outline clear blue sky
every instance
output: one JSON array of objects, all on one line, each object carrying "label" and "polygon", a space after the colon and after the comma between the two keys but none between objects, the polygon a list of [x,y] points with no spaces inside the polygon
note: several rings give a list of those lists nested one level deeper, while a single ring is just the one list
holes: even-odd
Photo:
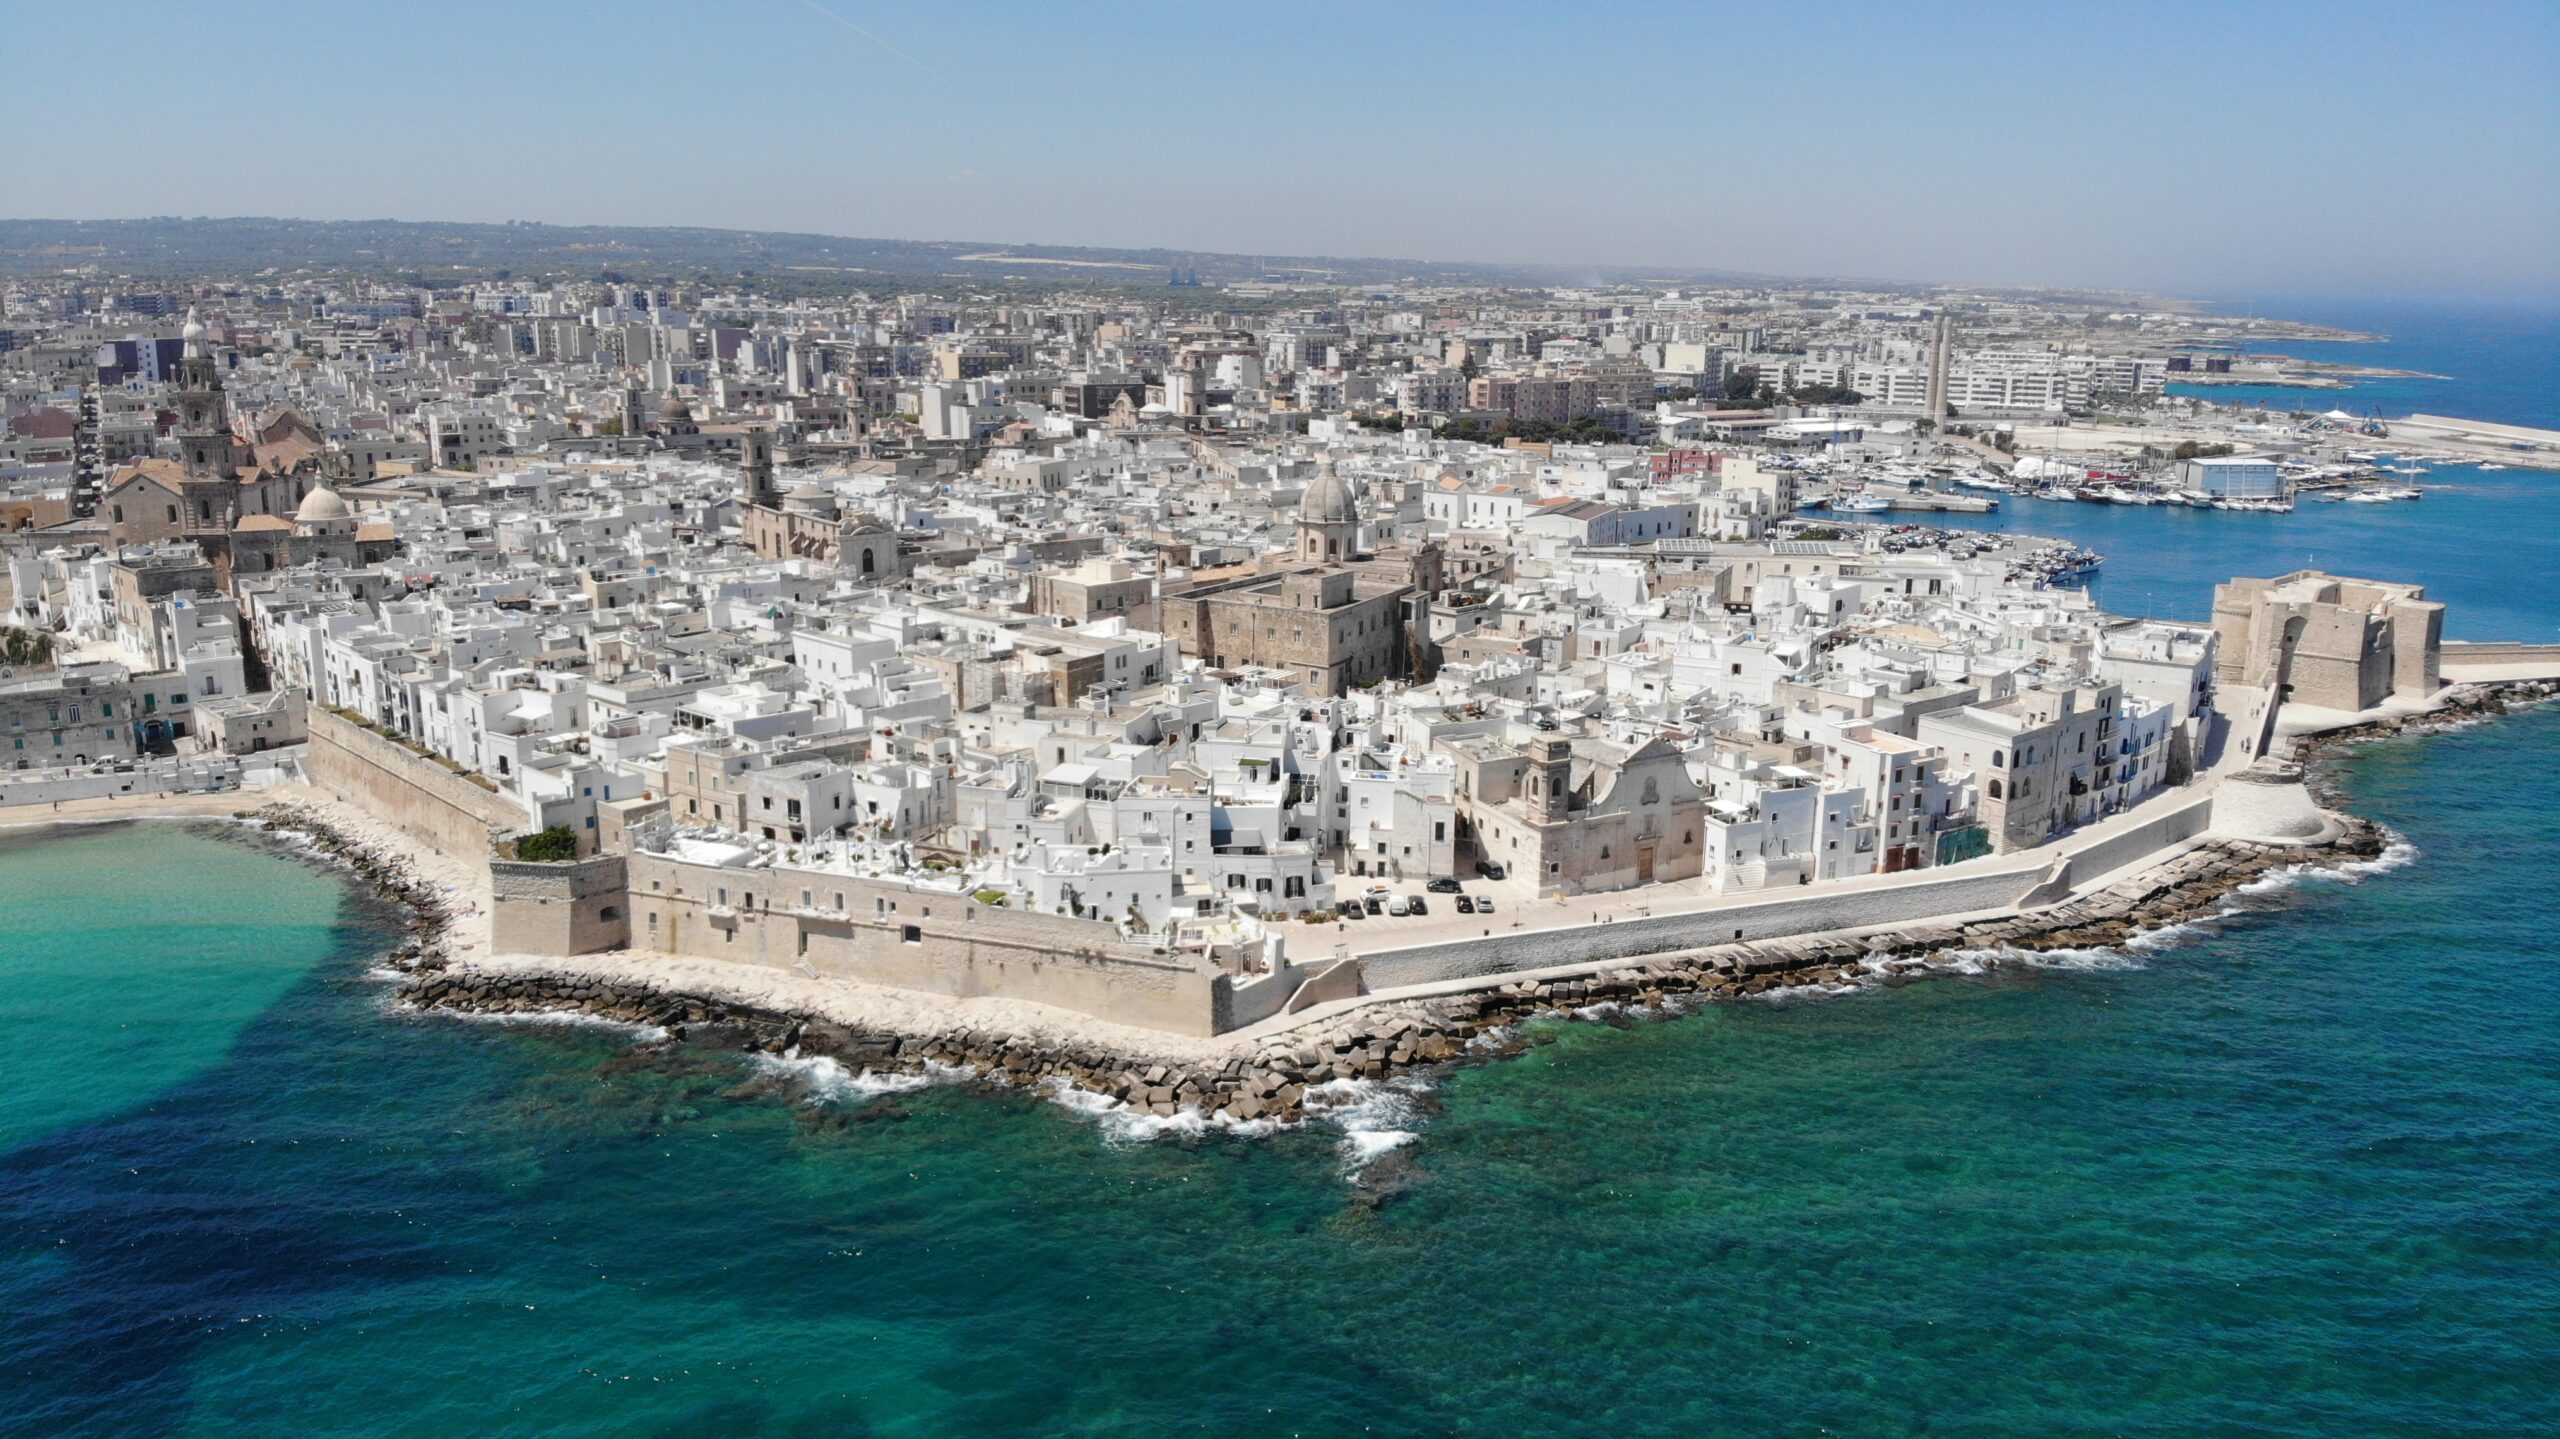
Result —
[{"label": "clear blue sky", "polygon": [[1779,273],[2135,287],[2194,294],[2560,295],[2560,3],[1875,5],[1273,3],[897,4],[844,0],[185,3],[0,1],[0,214],[74,219],[184,213],[700,225],[901,237],[1465,259],[1717,266]]}]

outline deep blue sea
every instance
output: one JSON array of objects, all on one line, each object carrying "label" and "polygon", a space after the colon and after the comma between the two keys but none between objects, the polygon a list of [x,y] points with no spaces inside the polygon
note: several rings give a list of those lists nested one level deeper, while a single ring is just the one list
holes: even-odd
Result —
[{"label": "deep blue sea", "polygon": [[[2560,642],[2560,472],[2438,465],[2423,482],[2427,497],[2415,502],[2371,505],[2305,501],[2289,515],[2239,514],[2168,506],[2136,507],[2002,497],[1998,514],[1913,517],[1942,528],[2015,530],[2070,539],[2107,556],[2090,588],[2111,611],[2195,620],[2210,618],[2212,586],[2237,574],[2270,575],[2312,566],[2343,574],[2416,581],[2448,606],[2447,635],[2458,639]],[[2451,381],[2383,381],[2348,397],[2335,392],[2270,391],[2278,409],[2303,404],[2396,415],[2416,410],[2533,427],[2560,428],[2560,310],[2312,302],[2261,306],[2262,311],[2390,336],[2385,344],[2263,346],[2460,377]],[[2206,396],[2228,404],[2250,397],[2238,389],[2217,389]]]},{"label": "deep blue sea", "polygon": [[2344,409],[2355,415],[2429,413],[2540,428],[2560,428],[2560,310],[2548,305],[2316,299],[2251,304],[2253,313],[2316,323],[2381,337],[2381,342],[2275,342],[2249,345],[2250,350],[2351,364],[2406,370],[2444,378],[2357,381],[2344,391],[2254,386],[2170,386],[2170,391],[2234,405],[2262,404],[2274,411]]},{"label": "deep blue sea", "polygon": [[[2339,766],[2349,805],[2388,823],[2410,846],[2377,872],[2264,885],[2222,918],[2143,946],[1846,995],[1713,1006],[1670,1021],[1546,1023],[1527,1053],[1372,1095],[1347,1118],[1274,1135],[1134,1137],[1033,1097],[940,1086],[882,1093],[713,1053],[656,1050],[621,1029],[400,1016],[371,972],[395,921],[328,870],[230,825],[144,823],[0,836],[0,1433],[50,1436],[1337,1435],[2500,1435],[2560,1433],[2560,864],[2560,708],[2363,748]],[[2514,499],[2437,497],[2375,517],[2462,525],[2485,574],[2456,606],[2456,632],[2550,631],[2547,504],[2514,473]],[[2281,562],[2258,517],[2203,515],[2197,531],[2128,529],[2108,543],[2110,602],[2137,572],[2193,613],[2192,579]],[[2461,544],[2420,529],[2328,563],[2454,585]],[[2050,507],[2132,521],[2160,511]]]}]

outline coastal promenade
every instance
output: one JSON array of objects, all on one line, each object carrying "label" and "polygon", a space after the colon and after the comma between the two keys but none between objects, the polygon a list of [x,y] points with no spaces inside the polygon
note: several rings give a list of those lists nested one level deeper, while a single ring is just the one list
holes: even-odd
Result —
[{"label": "coastal promenade", "polygon": [[2525,680],[2560,679],[2560,644],[2446,642],[2442,647],[2440,673],[2447,684],[2475,684]]},{"label": "coastal promenade", "polygon": [[2217,720],[2204,767],[2193,782],[2031,850],[1940,868],[1865,876],[1804,889],[1721,894],[1671,886],[1598,895],[1518,899],[1493,922],[1441,908],[1424,918],[1337,925],[1333,959],[1357,966],[1363,991],[1292,1009],[1242,1031],[1258,1041],[1376,1004],[1448,995],[1529,978],[1571,977],[1645,957],[1797,936],[1872,937],[1915,923],[1971,923],[2056,907],[2089,897],[2214,840],[2286,844],[2318,844],[2336,836],[2294,774],[2270,773],[2263,764],[2266,738],[2273,734],[2272,695],[2248,692]]}]

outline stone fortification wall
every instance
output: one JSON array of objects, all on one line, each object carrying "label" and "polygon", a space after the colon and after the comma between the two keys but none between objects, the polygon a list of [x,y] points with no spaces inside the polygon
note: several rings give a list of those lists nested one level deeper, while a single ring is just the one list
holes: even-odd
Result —
[{"label": "stone fortification wall", "polygon": [[2519,642],[2445,642],[2441,648],[2441,665],[2448,666],[2545,662],[2560,665],[2560,645]]},{"label": "stone fortification wall", "polygon": [[573,862],[531,862],[498,858],[490,860],[493,952],[571,956],[624,947],[629,942],[627,865],[623,855],[607,854]]},{"label": "stone fortification wall", "polygon": [[964,893],[835,875],[694,865],[655,854],[629,856],[630,935],[634,948],[832,976],[956,997],[999,997],[1037,1002],[1121,1023],[1198,1036],[1216,1033],[1250,1011],[1278,1007],[1258,981],[1240,1005],[1236,982],[1187,954],[1160,954],[1123,940],[1111,925],[984,904]]},{"label": "stone fortification wall", "polygon": [[[1622,966],[1532,971],[1511,982],[1426,998],[1384,1001],[1349,1009],[1319,1000],[1300,1024],[1230,1055],[1169,1057],[1116,1045],[1001,1032],[957,1016],[949,1028],[893,1032],[755,1007],[755,1002],[671,991],[642,976],[619,973],[608,956],[550,971],[466,968],[420,974],[402,992],[417,1005],[485,1013],[564,1009],[666,1027],[680,1043],[689,1025],[713,1023],[743,1031],[748,1046],[765,1052],[831,1056],[849,1068],[911,1070],[930,1064],[961,1067],[999,1080],[1011,1092],[1042,1081],[1083,1089],[1133,1113],[1169,1116],[1186,1109],[1243,1120],[1303,1118],[1305,1096],[1317,1085],[1358,1078],[1379,1080],[1402,1068],[1527,1049],[1520,1019],[1602,1001],[1653,1008],[1681,995],[1718,1000],[1791,985],[1872,980],[1867,940],[1815,936],[1719,946]],[[1955,949],[1990,950],[1984,963],[2000,965],[2002,950],[2119,944],[2140,927],[2203,913],[2232,889],[2281,865],[2372,856],[2382,849],[2378,829],[2352,822],[2336,849],[2320,850],[2229,842],[2208,843],[2148,873],[2028,917],[1925,921],[1897,932],[1887,983],[1934,973],[1931,952]]]},{"label": "stone fortification wall", "polygon": [[2044,903],[2059,893],[2143,861],[2161,859],[2204,836],[2213,825],[2216,788],[2208,787],[2153,799],[2160,812],[2137,824],[2077,845],[2071,839],[1998,861],[1979,861],[1902,882],[1851,890],[1831,888],[1772,892],[1768,897],[1685,914],[1638,917],[1574,929],[1464,939],[1375,953],[1364,957],[1371,990],[1486,976],[1512,971],[1645,956],[1718,945],[1922,921]]},{"label": "stone fortification wall", "polygon": [[2044,876],[2054,857],[2038,853],[2021,862],[1984,863],[1979,871],[1861,890],[1815,889],[1685,914],[1632,918],[1567,930],[1526,931],[1377,952],[1364,956],[1368,988],[1375,990],[1480,977],[1515,971],[1639,957],[1734,943],[1931,919],[2009,907]]},{"label": "stone fortification wall", "polygon": [[2068,854],[2069,881],[2076,886],[2137,863],[2161,859],[2165,852],[2205,834],[2212,826],[2218,785],[2190,797],[2184,797],[2144,823],[2072,851]]},{"label": "stone fortification wall", "polygon": [[526,819],[517,805],[401,745],[316,705],[310,707],[306,772],[312,785],[389,823],[441,853],[477,864],[487,862],[493,839],[523,828]]}]

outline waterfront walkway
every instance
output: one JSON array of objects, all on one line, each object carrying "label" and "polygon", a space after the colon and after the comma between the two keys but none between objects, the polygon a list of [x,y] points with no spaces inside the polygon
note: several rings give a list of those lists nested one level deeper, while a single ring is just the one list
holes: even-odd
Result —
[{"label": "waterfront walkway", "polygon": [[[1942,882],[1952,876],[2013,875],[2022,890],[2069,857],[2100,848],[2200,799],[2209,799],[2222,777],[2247,767],[2259,757],[2254,744],[2235,740],[2261,717],[2252,714],[2216,716],[2202,771],[2187,785],[2160,791],[2123,812],[2075,830],[2034,849],[1976,859],[1963,865],[1873,874],[1809,885],[1717,892],[1702,879],[1618,891],[1561,897],[1538,893],[1532,878],[1516,874],[1498,882],[1473,877],[1463,882],[1464,893],[1497,898],[1493,917],[1457,913],[1454,895],[1427,895],[1432,912],[1423,917],[1382,915],[1315,928],[1283,925],[1296,963],[1316,963],[1328,958],[1365,958],[1412,947],[1511,936],[1522,938],[1644,919],[1701,916],[1793,898],[1819,896],[1858,897]],[[1338,881],[1338,892],[1348,897],[1372,882],[1353,877]],[[1388,886],[1406,895],[1423,892],[1418,880]]]}]

